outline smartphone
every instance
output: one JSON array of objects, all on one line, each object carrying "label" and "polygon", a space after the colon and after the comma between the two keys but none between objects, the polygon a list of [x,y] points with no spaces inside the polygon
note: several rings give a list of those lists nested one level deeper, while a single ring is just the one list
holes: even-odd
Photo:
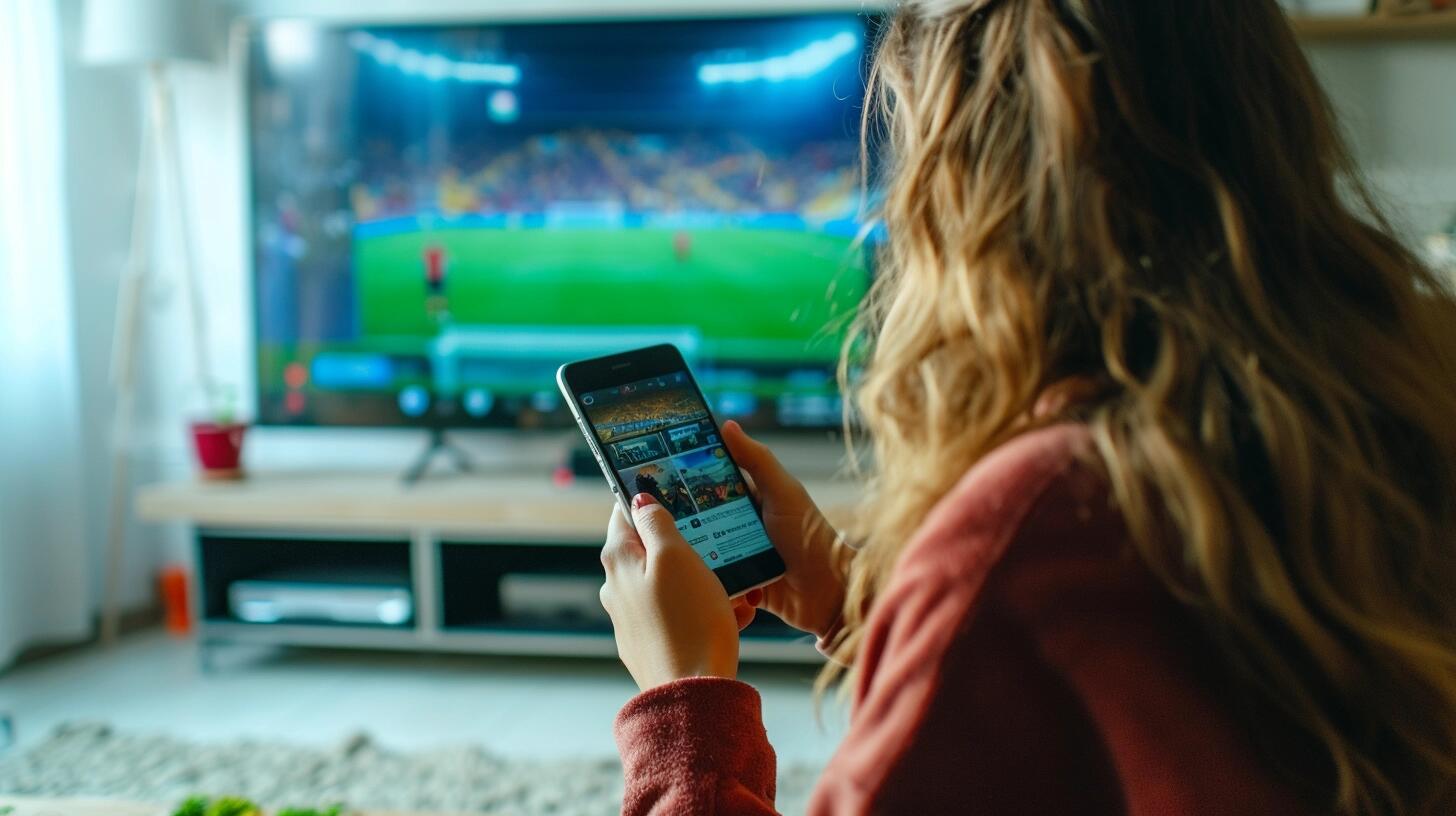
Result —
[{"label": "smartphone", "polygon": [[678,530],[718,577],[731,599],[775,581],[785,573],[785,564],[772,545],[743,475],[722,440],[722,433],[678,348],[665,344],[614,355],[570,363],[557,370],[559,386],[611,488],[630,520],[632,496],[648,492],[674,516]]}]

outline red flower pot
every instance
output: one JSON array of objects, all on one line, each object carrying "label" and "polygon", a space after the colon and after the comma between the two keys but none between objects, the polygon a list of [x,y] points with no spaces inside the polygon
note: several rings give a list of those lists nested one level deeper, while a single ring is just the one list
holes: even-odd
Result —
[{"label": "red flower pot", "polygon": [[195,449],[205,479],[238,479],[243,475],[240,464],[243,442],[247,426],[242,424],[219,425],[211,422],[197,422],[190,425]]}]

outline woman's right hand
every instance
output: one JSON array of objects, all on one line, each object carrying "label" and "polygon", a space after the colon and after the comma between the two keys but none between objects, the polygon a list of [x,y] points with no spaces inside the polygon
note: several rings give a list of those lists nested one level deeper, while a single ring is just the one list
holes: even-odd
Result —
[{"label": "woman's right hand", "polygon": [[768,611],[796,628],[823,638],[838,621],[844,600],[847,570],[854,551],[844,545],[800,482],[788,473],[767,447],[749,437],[737,422],[729,421],[722,428],[726,445],[737,463],[751,479],[769,536],[788,568],[783,578],[746,596],[749,603]]}]

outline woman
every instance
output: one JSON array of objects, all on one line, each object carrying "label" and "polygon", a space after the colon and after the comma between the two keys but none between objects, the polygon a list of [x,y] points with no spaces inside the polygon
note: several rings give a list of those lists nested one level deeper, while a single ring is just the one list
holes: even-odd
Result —
[{"label": "woman", "polygon": [[[858,420],[873,441],[873,473],[849,550],[770,453],[730,423],[726,442],[752,478],[788,574],[749,601],[820,637],[838,672],[848,670],[854,705],[850,729],[814,795],[812,813],[1269,813],[1428,814],[1456,812],[1456,345],[1450,341],[1452,298],[1397,241],[1361,191],[1327,104],[1274,0],[921,0],[904,4],[881,37],[872,84],[890,153],[883,214],[890,240],[855,349],[869,349],[854,394]],[[603,600],[614,621],[620,655],[643,690],[618,717],[628,813],[770,813],[775,772],[753,689],[736,681],[738,627],[753,609],[730,602],[657,505],[639,496],[632,530],[619,515],[609,530]]]}]

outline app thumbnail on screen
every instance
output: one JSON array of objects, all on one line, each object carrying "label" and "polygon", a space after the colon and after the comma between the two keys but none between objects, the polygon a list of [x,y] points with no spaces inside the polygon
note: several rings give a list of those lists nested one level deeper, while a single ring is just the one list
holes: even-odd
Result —
[{"label": "app thumbnail on screen", "polygon": [[632,468],[621,470],[622,480],[633,494],[646,494],[653,497],[671,513],[676,521],[695,515],[697,511],[683,479],[671,461],[665,460]]}]

